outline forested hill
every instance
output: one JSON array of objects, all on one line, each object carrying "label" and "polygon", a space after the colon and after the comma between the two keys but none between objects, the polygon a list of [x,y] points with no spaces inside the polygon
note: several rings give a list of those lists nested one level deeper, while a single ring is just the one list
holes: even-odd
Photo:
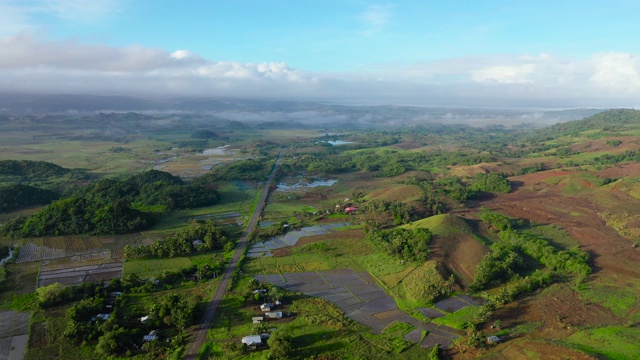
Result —
[{"label": "forested hill", "polygon": [[583,132],[588,131],[594,132],[590,137],[597,137],[623,135],[625,131],[636,130],[640,131],[640,110],[630,109],[612,109],[578,120],[566,122],[535,131],[529,135],[533,138],[544,138],[547,140],[563,136],[576,136]]},{"label": "forested hill", "polygon": [[64,235],[89,234],[95,235],[106,234],[118,234],[139,231],[152,225],[156,216],[174,209],[199,207],[214,204],[218,198],[218,192],[205,185],[186,184],[179,178],[165,172],[153,170],[120,179],[103,179],[78,190],[69,197],[54,202],[28,218],[22,217],[10,220],[0,228],[0,235],[12,237],[55,236]]},{"label": "forested hill", "polygon": [[50,177],[59,177],[67,174],[72,171],[72,170],[59,166],[49,162],[41,161],[15,160],[2,160],[0,163],[0,176],[10,176],[25,177],[31,179],[40,179]]}]

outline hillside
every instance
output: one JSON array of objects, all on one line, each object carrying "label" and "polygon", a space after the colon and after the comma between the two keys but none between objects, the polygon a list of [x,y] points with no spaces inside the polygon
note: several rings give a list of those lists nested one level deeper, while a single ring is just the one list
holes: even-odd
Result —
[{"label": "hillside", "polygon": [[578,137],[579,136],[586,136],[592,138],[597,138],[607,136],[625,135],[631,133],[636,134],[640,134],[640,110],[628,109],[611,109],[582,119],[567,122],[540,129],[528,134],[527,138],[531,140],[547,141],[568,136]]},{"label": "hillside", "polygon": [[414,222],[405,226],[409,228],[426,228],[430,230],[433,235],[430,246],[431,253],[430,258],[436,261],[450,273],[455,275],[457,281],[462,288],[465,288],[472,283],[475,275],[477,265],[485,254],[490,250],[478,240],[472,228],[463,218],[449,214],[440,214]]}]

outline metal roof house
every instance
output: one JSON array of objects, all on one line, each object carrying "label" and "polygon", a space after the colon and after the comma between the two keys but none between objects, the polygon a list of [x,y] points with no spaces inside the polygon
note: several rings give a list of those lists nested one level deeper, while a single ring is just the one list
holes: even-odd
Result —
[{"label": "metal roof house", "polygon": [[283,313],[281,312],[266,312],[265,315],[268,318],[274,318],[278,319],[283,317]]},{"label": "metal roof house", "polygon": [[262,345],[262,337],[259,335],[248,335],[250,336],[246,336],[241,339],[242,344],[252,347],[258,346]]}]

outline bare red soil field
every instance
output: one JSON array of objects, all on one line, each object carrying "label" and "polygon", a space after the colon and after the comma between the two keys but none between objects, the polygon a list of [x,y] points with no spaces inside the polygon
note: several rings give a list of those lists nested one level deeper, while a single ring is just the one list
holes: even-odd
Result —
[{"label": "bare red soil field", "polygon": [[[563,184],[554,185],[552,181],[544,182],[549,178],[574,174],[567,171],[548,171],[509,178],[514,185],[514,192],[473,204],[475,206],[491,209],[515,218],[526,219],[539,224],[554,224],[563,229],[577,241],[582,249],[590,253],[593,272],[586,283],[613,282],[622,285],[640,280],[640,250],[632,247],[632,242],[607,224],[598,214],[606,211],[632,214],[640,205],[640,201],[613,187],[596,189],[573,195],[563,193]],[[542,359],[595,359],[590,356],[554,343],[554,339],[563,339],[584,327],[618,325],[625,321],[604,306],[581,299],[571,283],[557,283],[546,289],[507,305],[496,313],[495,317],[501,321],[503,328],[513,328],[523,324],[539,324],[534,330],[522,335],[512,335],[507,341],[488,350],[470,351],[450,351],[447,355],[457,359],[471,359],[479,357],[490,359],[528,359],[534,354]],[[602,178],[606,177],[619,178],[629,176],[637,176],[640,172],[640,164],[630,164],[625,166],[613,167],[594,174]],[[486,325],[484,330],[486,336],[495,330]]]}]

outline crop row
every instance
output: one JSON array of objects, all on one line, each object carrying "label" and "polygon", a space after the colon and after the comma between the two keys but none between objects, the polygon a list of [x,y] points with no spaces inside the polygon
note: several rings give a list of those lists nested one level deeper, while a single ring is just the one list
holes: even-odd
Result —
[{"label": "crop row", "polygon": [[32,239],[24,244],[21,248],[16,262],[19,263],[53,259],[81,254],[86,254],[103,250],[102,245],[98,239],[94,237],[74,236],[58,237],[39,239]]}]

